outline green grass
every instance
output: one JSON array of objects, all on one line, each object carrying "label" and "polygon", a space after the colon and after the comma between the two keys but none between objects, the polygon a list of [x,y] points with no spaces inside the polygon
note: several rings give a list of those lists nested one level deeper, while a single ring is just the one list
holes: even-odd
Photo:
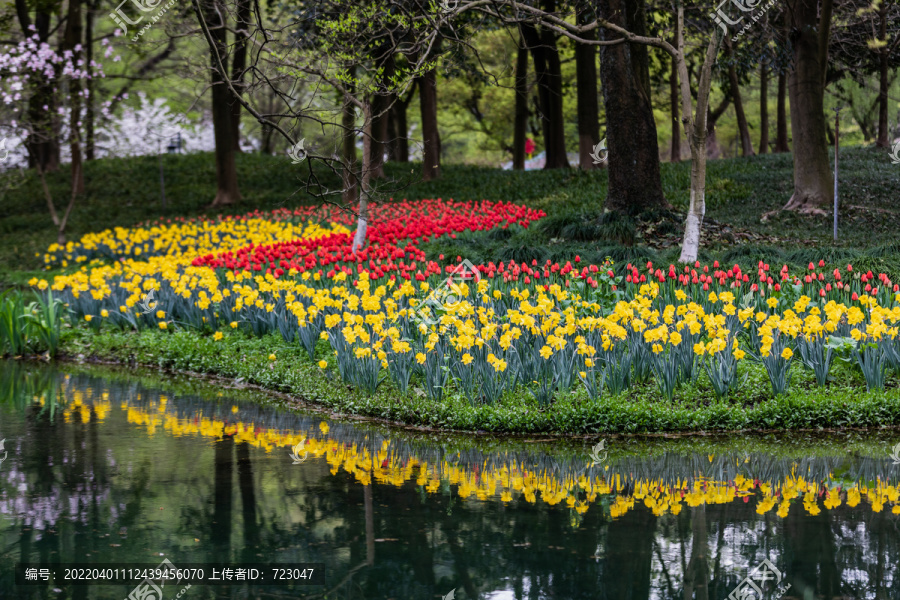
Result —
[{"label": "green grass", "polygon": [[[773,396],[761,366],[743,363],[744,381],[728,400],[717,400],[704,376],[677,389],[673,402],[662,399],[652,383],[634,386],[621,394],[590,401],[579,384],[572,392],[559,395],[551,406],[539,409],[529,392],[521,390],[494,404],[473,406],[460,394],[449,394],[439,403],[416,391],[423,383],[414,380],[405,396],[387,381],[371,396],[335,383],[336,373],[333,365],[321,370],[299,346],[287,344],[278,336],[257,338],[230,331],[221,342],[192,331],[165,332],[148,330],[141,333],[106,331],[96,334],[81,326],[65,331],[62,350],[70,356],[188,372],[206,373],[245,381],[271,390],[289,393],[337,413],[378,418],[427,428],[507,434],[565,433],[571,434],[806,429],[900,426],[900,378],[891,373],[884,392],[866,394],[861,374],[839,363],[834,366],[832,379],[825,388],[815,388],[813,375],[795,366],[788,394]],[[270,353],[276,354],[276,361],[268,359]]]},{"label": "green grass", "polygon": [[[792,158],[788,153],[708,162],[708,219],[716,233],[701,250],[701,260],[719,259],[746,264],[760,259],[800,266],[823,257],[830,262],[853,262],[860,268],[900,273],[900,244],[895,236],[900,227],[900,209],[895,205],[900,184],[900,167],[891,164],[884,150],[856,147],[841,150],[840,241],[835,245],[831,239],[831,216],[811,217],[782,212],[762,224],[760,216],[785,204],[792,191]],[[607,172],[559,171],[514,172],[447,164],[441,181],[417,182],[420,164],[387,164],[388,179],[415,181],[407,186],[393,185],[395,199],[435,198],[509,200],[542,209],[548,213],[547,222],[511,236],[504,232],[482,235],[459,235],[456,240],[443,239],[424,248],[433,254],[462,255],[474,261],[569,259],[577,253],[587,260],[601,260],[608,255],[619,261],[646,259],[668,262],[677,261],[683,212],[689,195],[689,162],[662,164],[663,191],[676,212],[645,215],[637,222],[599,222],[607,185]],[[239,204],[217,210],[206,210],[216,188],[212,154],[163,155],[167,209],[162,210],[158,157],[116,158],[86,163],[86,194],[76,202],[66,236],[70,241],[86,233],[163,217],[232,214],[302,205],[315,201],[302,190],[307,165],[292,165],[286,157],[245,154],[237,157],[239,183],[245,199]],[[0,287],[18,285],[43,272],[41,254],[57,239],[36,174],[31,172],[7,190],[17,171],[0,176],[0,252]],[[68,168],[48,176],[49,187],[58,207],[68,199]],[[321,172],[323,183],[335,190],[340,183],[333,175]]]}]

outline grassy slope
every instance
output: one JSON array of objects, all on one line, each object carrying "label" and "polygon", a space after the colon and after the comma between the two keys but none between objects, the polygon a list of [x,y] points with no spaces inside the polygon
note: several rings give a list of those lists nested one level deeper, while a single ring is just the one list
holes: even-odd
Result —
[{"label": "grassy slope", "polygon": [[[783,205],[792,193],[792,158],[790,154],[710,161],[708,173],[708,219],[727,225],[702,250],[702,258],[748,263],[759,259],[803,265],[821,257],[900,273],[900,210],[895,206],[900,189],[900,166],[892,165],[884,151],[852,147],[841,152],[841,239],[835,248],[831,241],[831,216],[811,217],[782,213],[761,224],[760,215]],[[442,240],[428,249],[436,253],[461,254],[476,262],[509,259],[570,259],[574,254],[601,260],[607,254],[618,260],[645,258],[670,262],[676,260],[681,223],[678,216],[653,215],[639,229],[634,247],[618,243],[633,232],[633,224],[607,224],[606,228],[577,227],[601,211],[606,192],[606,172],[559,171],[515,172],[449,165],[442,181],[416,183],[392,195],[398,198],[488,199],[521,202],[548,212],[547,223],[510,239],[501,234],[490,236],[460,236],[456,241]],[[161,216],[191,216],[296,206],[313,200],[303,192],[300,178],[308,167],[291,165],[287,158],[244,154],[237,158],[243,202],[225,210],[206,211],[214,192],[214,164],[210,153],[185,156],[164,156],[167,211],[161,207],[159,163],[156,157],[121,158],[90,162],[86,167],[86,196],[78,201],[70,219],[68,239],[113,226],[126,226]],[[37,178],[32,172],[0,198],[0,287],[29,279],[43,264],[38,257],[56,237]],[[662,165],[664,194],[676,209],[684,210],[689,192],[689,162]],[[48,176],[52,194],[58,206],[69,198],[66,171]],[[387,176],[399,179],[418,175],[419,165],[389,164]],[[10,174],[0,175],[0,191],[6,189]],[[324,177],[323,182],[337,188],[337,179]],[[661,235],[667,240],[660,248]]]}]

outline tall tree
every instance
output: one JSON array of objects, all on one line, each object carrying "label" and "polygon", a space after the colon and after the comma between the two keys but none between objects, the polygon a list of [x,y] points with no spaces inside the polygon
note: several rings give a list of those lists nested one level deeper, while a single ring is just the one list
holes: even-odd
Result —
[{"label": "tall tree", "polygon": [[[55,88],[56,80],[39,70],[33,76],[33,91],[28,101],[27,118],[28,135],[25,144],[28,151],[28,168],[37,168],[43,172],[58,171],[60,162],[59,127]],[[26,0],[16,0],[15,5],[17,18],[24,37],[35,39],[38,45],[49,44],[50,40],[52,15],[62,8],[53,2],[31,4]],[[31,15],[32,5],[34,12],[33,20]]]},{"label": "tall tree", "polygon": [[734,54],[730,38],[726,37],[725,48],[728,61],[728,77],[730,92],[735,110],[737,121],[743,156],[749,156],[754,154],[752,147],[752,142],[750,138],[748,122],[744,111],[742,98],[740,90],[740,82],[735,64]]},{"label": "tall tree", "polygon": [[[591,170],[596,166],[592,157],[594,147],[600,142],[598,112],[597,52],[596,46],[575,42],[575,48],[579,153],[579,166],[585,170]],[[578,7],[577,18],[579,23],[586,24],[594,21],[594,16],[586,3]],[[592,40],[597,38],[592,30],[585,33],[583,37]]]},{"label": "tall tree", "polygon": [[670,57],[670,63],[671,67],[669,76],[670,108],[672,136],[670,159],[673,163],[681,161],[681,131],[678,106],[679,100],[677,63],[674,57]]},{"label": "tall tree", "polygon": [[84,143],[85,159],[90,161],[95,159],[95,93],[93,77],[93,49],[94,45],[93,32],[97,0],[87,0],[85,4],[86,8],[84,50],[85,48],[85,68],[88,74],[86,83],[85,108],[85,139]]},{"label": "tall tree", "polygon": [[216,206],[232,204],[241,199],[237,178],[233,136],[232,103],[237,100],[230,88],[227,65],[227,30],[225,20],[226,12],[217,0],[192,0],[195,13],[206,36],[210,41],[210,69],[212,114],[215,144],[215,156],[217,192],[211,206]]},{"label": "tall tree", "polygon": [[525,170],[525,148],[529,113],[528,106],[528,87],[527,82],[528,60],[528,50],[521,33],[517,45],[517,56],[514,86],[515,92],[515,106],[513,148],[513,170]]},{"label": "tall tree", "polygon": [[793,48],[793,64],[788,76],[794,167],[794,193],[782,210],[794,210],[804,213],[826,214],[822,207],[829,207],[833,200],[832,175],[828,156],[824,107],[824,89],[833,0],[790,0],[788,14],[790,25],[790,37]]},{"label": "tall tree", "polygon": [[[236,95],[240,96],[243,92],[245,87],[244,79],[247,62],[247,51],[251,13],[251,0],[237,0],[237,11],[235,17],[235,26],[231,75],[232,83]],[[234,98],[231,104],[231,113],[232,145],[234,152],[241,152],[240,141],[241,105],[238,98]]]},{"label": "tall tree", "polygon": [[[608,192],[605,207],[610,210],[632,214],[667,205],[662,191],[658,142],[652,104],[652,92],[649,75],[649,55],[647,45],[634,41],[618,42],[623,36],[620,32],[602,28],[599,38],[606,43],[600,50],[601,77],[606,118],[609,174]],[[602,19],[641,38],[646,35],[646,14],[644,0],[599,0],[599,9]]]},{"label": "tall tree", "polygon": [[[839,66],[829,72],[829,80],[845,77],[851,79],[861,86],[869,87],[866,78],[874,76],[878,82],[878,93],[870,107],[867,102],[860,103],[858,98],[854,101],[853,114],[860,127],[867,130],[868,137],[874,137],[877,148],[890,146],[889,125],[889,91],[896,76],[892,77],[890,73],[900,65],[900,37],[894,33],[895,24],[900,22],[900,4],[890,0],[845,0],[836,7],[837,13],[829,51],[833,53],[830,62]],[[849,93],[841,100],[849,104],[853,99],[853,94]]]},{"label": "tall tree", "polygon": [[378,59],[378,63],[382,72],[379,83],[375,90],[371,95],[369,101],[372,107],[372,120],[369,134],[366,139],[369,146],[371,177],[376,178],[385,178],[384,167],[386,143],[388,135],[388,123],[392,100],[396,100],[396,94],[389,93],[390,81],[394,74],[394,58],[389,52]]},{"label": "tall tree", "polygon": [[[539,30],[532,22],[522,22],[521,32],[532,55],[540,104],[540,112],[546,157],[545,169],[566,168],[570,167],[566,152],[561,64],[557,42],[557,36],[549,26],[541,26]],[[546,15],[556,11],[556,0],[543,0],[542,9]]]},{"label": "tall tree", "polygon": [[[74,194],[84,194],[83,160],[81,142],[81,114],[82,94],[81,83],[79,79],[72,79],[69,84],[70,107],[69,140],[71,156],[71,185]],[[71,52],[75,63],[79,65],[83,54],[83,36],[81,0],[69,0],[63,44],[67,52]]]},{"label": "tall tree", "polygon": [[441,172],[440,163],[441,145],[437,119],[437,85],[436,68],[431,68],[420,77],[417,82],[420,102],[420,115],[422,124],[423,146],[423,180],[428,181],[440,178]]},{"label": "tall tree", "polygon": [[[891,47],[888,42],[887,27],[887,0],[880,0],[880,6],[878,11],[879,29],[879,42],[881,46],[879,50],[879,113],[877,147],[889,147],[888,130],[888,87],[889,58]],[[897,40],[893,39],[893,47],[897,48]]]},{"label": "tall tree", "polygon": [[390,99],[390,111],[388,120],[387,147],[388,161],[403,162],[409,162],[409,129],[407,113],[409,105],[414,96],[414,84],[404,98],[402,94],[393,93]]},{"label": "tall tree", "polygon": [[722,153],[718,141],[716,129],[717,122],[726,111],[731,104],[731,98],[730,89],[728,91],[717,106],[713,108],[708,107],[706,125],[706,144],[707,148],[706,157],[712,159],[716,159],[720,157]]},{"label": "tall tree", "polygon": [[777,153],[789,152],[787,125],[787,110],[786,101],[787,75],[785,69],[778,72],[777,89],[776,124],[776,140],[774,150]]},{"label": "tall tree", "polygon": [[768,79],[769,77],[768,66],[764,61],[760,66],[760,137],[758,154],[766,154],[768,151],[769,135],[768,94]]}]

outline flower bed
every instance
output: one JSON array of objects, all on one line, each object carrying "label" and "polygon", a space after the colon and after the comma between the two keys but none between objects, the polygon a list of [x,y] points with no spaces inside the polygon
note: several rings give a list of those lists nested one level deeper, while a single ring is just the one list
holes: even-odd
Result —
[{"label": "flower bed", "polygon": [[[352,216],[324,208],[206,221],[191,221],[88,236],[47,260],[85,261],[108,255],[117,261],[56,278],[51,287],[68,304],[72,318],[95,327],[191,329],[222,339],[234,328],[255,336],[278,333],[288,342],[297,343],[323,368],[333,368],[353,387],[371,393],[387,379],[404,395],[415,381],[434,402],[457,393],[475,405],[498,403],[510,394],[531,396],[541,408],[581,386],[590,400],[652,380],[670,401],[680,385],[704,377],[717,398],[732,396],[749,361],[764,369],[775,395],[785,392],[797,368],[809,369],[819,386],[826,386],[835,357],[842,356],[858,366],[870,391],[884,388],[887,369],[900,369],[900,293],[888,276],[810,264],[806,273],[790,274],[786,266],[777,272],[761,261],[751,272],[738,266],[627,266],[617,274],[613,264],[583,265],[578,257],[564,264],[503,262],[478,265],[476,277],[463,281],[454,267],[428,259],[416,244],[433,237],[503,227],[525,227],[543,214],[511,203],[460,203],[437,200],[383,205],[372,210],[368,247],[356,253],[350,250]],[[43,289],[48,282],[32,282]]]}]

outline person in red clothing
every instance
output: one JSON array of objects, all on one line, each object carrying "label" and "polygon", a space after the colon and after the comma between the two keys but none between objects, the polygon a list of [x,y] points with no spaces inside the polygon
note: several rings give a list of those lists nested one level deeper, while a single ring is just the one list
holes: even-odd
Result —
[{"label": "person in red clothing", "polygon": [[527,138],[525,144],[525,152],[530,160],[535,149],[535,143],[531,138]]}]

